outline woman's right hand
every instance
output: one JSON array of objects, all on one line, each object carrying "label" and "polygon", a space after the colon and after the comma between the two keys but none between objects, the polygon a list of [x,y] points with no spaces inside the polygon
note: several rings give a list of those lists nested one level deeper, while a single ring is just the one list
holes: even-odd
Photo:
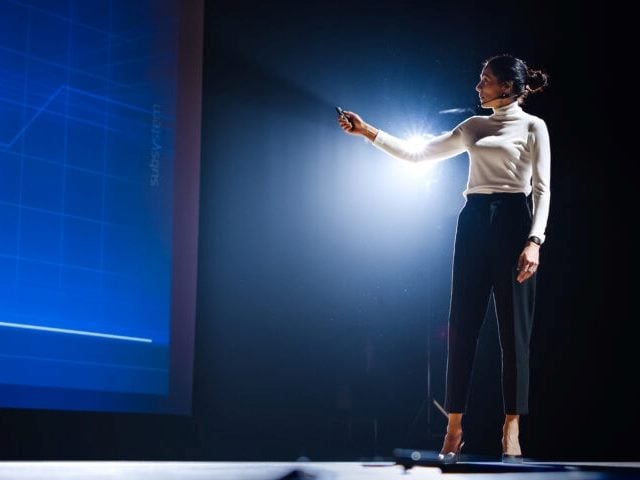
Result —
[{"label": "woman's right hand", "polygon": [[349,111],[344,111],[344,115],[337,115],[339,126],[347,133],[354,135],[365,135],[366,131],[366,124],[359,115],[353,112]]}]

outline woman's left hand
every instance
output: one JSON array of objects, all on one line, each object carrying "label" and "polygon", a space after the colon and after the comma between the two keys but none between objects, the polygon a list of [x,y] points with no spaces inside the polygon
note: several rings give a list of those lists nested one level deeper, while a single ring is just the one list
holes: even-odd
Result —
[{"label": "woman's left hand", "polygon": [[518,269],[517,282],[522,283],[530,278],[537,271],[539,263],[539,248],[541,247],[530,241],[525,247],[519,257],[517,271]]}]

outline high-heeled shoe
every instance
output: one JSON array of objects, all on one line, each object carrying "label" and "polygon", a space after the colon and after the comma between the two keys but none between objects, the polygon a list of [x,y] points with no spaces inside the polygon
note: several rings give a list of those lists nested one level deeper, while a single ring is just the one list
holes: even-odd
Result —
[{"label": "high-heeled shoe", "polygon": [[524,457],[521,455],[514,455],[510,454],[502,453],[502,463],[517,464],[524,463]]},{"label": "high-heeled shoe", "polygon": [[[502,456],[502,462],[505,463],[515,464],[524,462],[524,459],[522,454],[508,454],[503,451]],[[504,436],[501,442],[504,451],[505,445]]]},{"label": "high-heeled shoe", "polygon": [[454,451],[444,452],[440,452],[437,457],[438,461],[444,464],[453,464],[457,463],[460,459],[461,450],[464,445],[463,438],[461,434],[459,443],[457,447]]}]

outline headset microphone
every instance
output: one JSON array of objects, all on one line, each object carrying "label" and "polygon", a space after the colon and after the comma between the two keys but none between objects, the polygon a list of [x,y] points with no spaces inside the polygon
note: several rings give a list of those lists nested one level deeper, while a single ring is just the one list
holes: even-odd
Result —
[{"label": "headset microphone", "polygon": [[497,97],[487,100],[484,101],[479,104],[479,106],[481,106],[497,99],[511,98],[520,96],[523,93],[513,94],[509,95],[505,93],[503,93],[503,94]]}]

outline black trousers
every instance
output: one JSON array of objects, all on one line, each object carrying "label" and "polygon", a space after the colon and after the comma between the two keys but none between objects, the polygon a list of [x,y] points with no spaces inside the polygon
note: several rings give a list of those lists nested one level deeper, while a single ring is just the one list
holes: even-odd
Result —
[{"label": "black trousers", "polygon": [[502,385],[504,414],[528,414],[529,374],[529,349],[534,311],[536,273],[522,284],[517,282],[517,262],[528,237],[531,221],[530,207],[524,193],[495,193],[490,194],[469,194],[464,207],[459,214],[455,242],[450,312],[448,330],[448,344],[445,400],[444,409],[450,413],[464,413],[467,405],[472,370],[479,334],[492,295],[495,303],[502,360]]}]

